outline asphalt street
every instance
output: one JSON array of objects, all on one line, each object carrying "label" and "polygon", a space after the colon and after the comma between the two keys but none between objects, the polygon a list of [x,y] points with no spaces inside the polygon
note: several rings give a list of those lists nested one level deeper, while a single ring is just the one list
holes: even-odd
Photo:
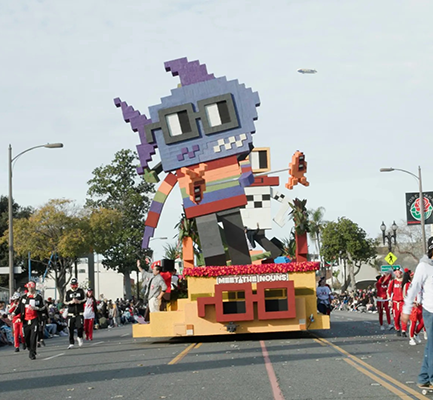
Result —
[{"label": "asphalt street", "polygon": [[132,339],[131,326],[95,331],[93,342],[85,342],[83,347],[67,350],[68,338],[60,337],[46,340],[46,346],[38,349],[37,361],[30,360],[27,351],[13,352],[13,348],[0,347],[0,399],[21,399],[30,397],[50,400],[65,399],[231,399],[361,399],[426,399],[415,385],[423,354],[424,344],[409,347],[408,339],[397,337],[393,331],[379,331],[377,315],[334,311],[331,320],[331,330],[261,335],[230,335],[216,338],[200,337],[167,340]]}]

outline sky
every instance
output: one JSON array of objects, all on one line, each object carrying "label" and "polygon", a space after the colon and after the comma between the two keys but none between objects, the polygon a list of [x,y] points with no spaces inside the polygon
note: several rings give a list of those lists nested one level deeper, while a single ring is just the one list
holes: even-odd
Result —
[{"label": "sky", "polygon": [[[179,79],[164,71],[164,62],[183,57],[206,64],[209,73],[235,79],[258,92],[261,100],[254,138],[255,147],[270,147],[272,170],[286,169],[295,150],[303,151],[307,157],[309,187],[297,186],[291,191],[284,188],[287,173],[281,173],[279,191],[292,198],[307,199],[307,208],[325,207],[324,219],[331,221],[344,216],[357,223],[371,237],[379,236],[382,220],[388,226],[406,220],[405,192],[418,192],[418,180],[403,172],[379,173],[380,167],[402,168],[417,175],[421,165],[424,191],[433,191],[433,166],[431,162],[433,85],[433,29],[431,23],[433,3],[427,0],[355,0],[350,2],[331,0],[254,0],[173,0],[169,2],[134,0],[123,2],[101,0],[69,2],[54,0],[0,2],[0,164],[0,194],[8,195],[8,146],[12,146],[13,157],[28,148],[42,144],[60,142],[65,146],[61,149],[37,149],[19,157],[13,169],[13,198],[22,206],[40,207],[50,199],[67,198],[83,205],[94,168],[110,163],[118,150],[136,148],[139,138],[124,122],[120,110],[113,105],[113,98],[120,97],[148,116],[148,106],[156,105],[178,85]],[[173,244],[174,227],[182,210],[179,191],[175,187],[165,207],[154,237],[168,237]],[[275,225],[268,237],[288,237],[292,224],[290,220],[283,229]],[[162,256],[165,239],[151,241],[157,258]],[[319,72],[314,75],[299,75],[297,68],[314,68]],[[278,202],[272,210],[278,213]]]}]

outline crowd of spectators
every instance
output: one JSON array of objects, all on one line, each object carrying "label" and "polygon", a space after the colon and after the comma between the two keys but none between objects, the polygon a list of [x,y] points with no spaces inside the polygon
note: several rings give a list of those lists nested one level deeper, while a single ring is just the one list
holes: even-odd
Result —
[{"label": "crowd of spectators", "polygon": [[376,291],[373,287],[369,287],[366,289],[358,289],[354,291],[344,291],[340,293],[332,293],[333,300],[332,301],[332,309],[335,310],[345,311],[360,312],[364,312],[377,313],[376,298]]}]

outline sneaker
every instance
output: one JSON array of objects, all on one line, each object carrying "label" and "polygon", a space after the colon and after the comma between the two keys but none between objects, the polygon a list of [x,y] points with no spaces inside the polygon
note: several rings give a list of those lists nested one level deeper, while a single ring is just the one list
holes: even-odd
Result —
[{"label": "sneaker", "polygon": [[407,335],[406,331],[402,331],[401,333],[402,337],[407,337]]},{"label": "sneaker", "polygon": [[409,342],[409,345],[413,346],[417,344],[414,338],[411,338]]},{"label": "sneaker", "polygon": [[[46,345],[43,339],[40,340],[40,344],[42,344],[45,348]],[[40,347],[39,345],[38,347]]]},{"label": "sneaker", "polygon": [[19,352],[20,351],[19,347],[16,347],[15,350],[15,352]]},{"label": "sneaker", "polygon": [[426,340],[428,339],[427,333],[425,330],[423,333],[425,341]]},{"label": "sneaker", "polygon": [[26,343],[24,343],[22,344],[23,350],[25,350],[27,349]]},{"label": "sneaker", "polygon": [[420,344],[421,343],[422,343],[421,339],[420,339],[419,335],[415,335],[414,338],[416,342]]},{"label": "sneaker", "polygon": [[53,337],[59,337],[59,335],[57,334],[53,334]]},{"label": "sneaker", "polygon": [[83,344],[83,339],[81,338],[76,338],[78,339],[78,344],[80,348]]},{"label": "sneaker", "polygon": [[385,328],[382,324],[380,327],[380,331],[381,329],[382,331],[386,329]]},{"label": "sneaker", "polygon": [[396,335],[400,337],[401,335],[401,333],[398,329],[396,332]]},{"label": "sneaker", "polygon": [[433,387],[432,383],[426,382],[428,383],[418,383],[417,386],[422,389],[433,389]]},{"label": "sneaker", "polygon": [[68,347],[68,349],[70,349],[74,348],[74,344],[70,344]]},{"label": "sneaker", "polygon": [[394,326],[390,324],[389,323],[388,328],[389,330],[393,330],[394,328]]},{"label": "sneaker", "polygon": [[38,349],[39,348],[41,347],[41,343],[39,341],[37,344]]},{"label": "sneaker", "polygon": [[36,358],[36,353],[30,352],[29,355],[29,357],[31,360],[35,360]]}]

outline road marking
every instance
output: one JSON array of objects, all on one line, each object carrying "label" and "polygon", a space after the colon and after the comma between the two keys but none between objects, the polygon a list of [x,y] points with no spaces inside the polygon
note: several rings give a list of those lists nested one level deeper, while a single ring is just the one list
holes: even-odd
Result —
[{"label": "road marking", "polygon": [[378,370],[367,363],[349,353],[340,347],[325,339],[317,336],[311,333],[314,336],[319,340],[329,345],[352,360],[363,366],[373,372],[377,375],[387,380],[396,386],[397,386],[416,397],[418,399],[423,400],[427,398],[416,391],[398,381],[379,370]]},{"label": "road marking", "polygon": [[271,385],[274,400],[284,400],[284,398],[279,386],[273,367],[269,357],[267,349],[265,344],[264,341],[260,341],[260,343],[262,350],[263,358],[264,356],[265,365]]},{"label": "road marking", "polygon": [[379,378],[369,371],[358,365],[353,361],[347,358],[343,360],[356,369],[380,384],[386,388],[399,397],[404,400],[411,400],[412,398],[399,390],[385,381]]},{"label": "road marking", "polygon": [[123,337],[130,335],[130,333],[127,333],[122,335],[120,336]]},{"label": "road marking", "polygon": [[196,343],[195,349],[198,349],[202,344],[203,343],[198,343],[197,345]]},{"label": "road marking", "polygon": [[61,354],[57,354],[57,355],[42,359],[45,360],[50,360],[57,357],[64,355],[66,353],[59,353]]},{"label": "road marking", "polygon": [[317,339],[314,338],[313,341],[314,341],[322,346],[326,346],[326,344]]},{"label": "road marking", "polygon": [[196,344],[197,343],[194,343],[190,345],[180,353],[168,363],[168,365],[172,365],[176,363],[182,359]]},{"label": "road marking", "polygon": [[94,346],[99,344],[104,343],[104,341],[100,341],[100,342],[93,343],[89,346]]}]

